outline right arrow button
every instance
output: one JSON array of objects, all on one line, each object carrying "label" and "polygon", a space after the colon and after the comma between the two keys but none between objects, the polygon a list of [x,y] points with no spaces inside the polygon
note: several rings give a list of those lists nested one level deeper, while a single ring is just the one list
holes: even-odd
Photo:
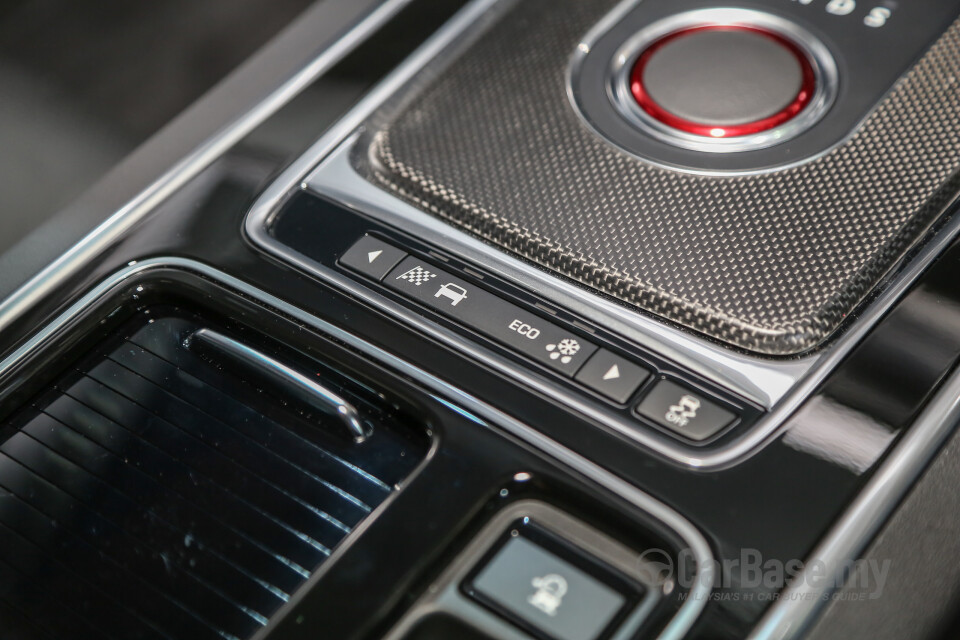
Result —
[{"label": "right arrow button", "polygon": [[648,370],[612,352],[601,349],[591,357],[575,376],[576,380],[593,390],[620,404],[625,404],[636,391],[651,374]]}]

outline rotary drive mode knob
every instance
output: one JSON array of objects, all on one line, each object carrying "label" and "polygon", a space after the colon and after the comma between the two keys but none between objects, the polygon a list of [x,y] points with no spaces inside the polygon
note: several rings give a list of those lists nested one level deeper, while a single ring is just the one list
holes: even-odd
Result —
[{"label": "rotary drive mode knob", "polygon": [[740,151],[766,147],[794,136],[813,125],[829,106],[836,84],[836,68],[826,48],[812,36],[783,19],[758,12],[743,10],[706,10],[672,17],[642,32],[618,54],[620,90],[617,95],[620,110],[642,128],[660,139],[683,147],[706,151]]}]

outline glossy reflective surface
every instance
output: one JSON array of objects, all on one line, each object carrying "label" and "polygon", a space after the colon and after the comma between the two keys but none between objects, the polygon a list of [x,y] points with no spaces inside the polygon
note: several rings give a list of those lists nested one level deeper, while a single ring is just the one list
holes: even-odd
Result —
[{"label": "glossy reflective surface", "polygon": [[[453,353],[434,340],[401,327],[376,310],[331,289],[253,248],[240,231],[248,208],[277,172],[318,134],[317,123],[290,108],[238,145],[164,203],[140,226],[95,259],[90,266],[21,317],[2,339],[5,353],[56,315],[65,305],[126,264],[149,256],[178,255],[204,262],[353,333],[463,389],[606,468],[685,515],[708,539],[721,566],[715,592],[698,624],[695,638],[741,638],[770,605],[781,584],[758,584],[734,562],[748,549],[766,560],[803,559],[855,495],[889,447],[912,421],[960,356],[960,246],[953,246],[787,424],[785,430],[757,454],[734,467],[703,472],[673,464],[505,379],[478,362]],[[373,518],[363,534],[340,547],[343,555],[280,611],[283,615],[269,631],[272,638],[373,638],[383,634],[501,503],[530,494],[555,503],[636,547],[668,546],[677,542],[615,496],[583,481],[490,426],[456,410],[456,398],[438,398],[330,342],[307,334],[295,324],[194,282],[192,301],[261,326],[279,339],[287,338],[347,363],[388,395],[428,416],[437,433],[437,447],[426,467]],[[8,410],[28,399],[29,373],[54,372],[64,363],[51,356],[6,379],[4,405]],[[135,292],[127,291],[76,327],[90,329],[114,307],[128,305]],[[183,288],[188,279],[168,272],[159,278],[158,295]],[[520,483],[511,480],[519,471],[531,474],[532,480]],[[377,59],[382,43],[363,54]],[[280,141],[280,129],[293,144]]]}]

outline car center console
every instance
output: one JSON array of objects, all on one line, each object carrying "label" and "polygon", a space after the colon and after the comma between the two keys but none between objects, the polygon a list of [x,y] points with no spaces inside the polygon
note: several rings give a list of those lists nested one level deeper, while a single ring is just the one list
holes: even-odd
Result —
[{"label": "car center console", "polygon": [[[366,277],[393,291],[374,302],[400,316],[412,300],[453,322],[448,341],[468,350],[462,331],[482,334],[510,352],[487,360],[517,379],[552,368],[538,388],[658,453],[699,467],[729,464],[770,437],[941,249],[948,234],[931,234],[954,198],[955,158],[940,147],[954,93],[937,79],[947,71],[954,11],[941,3],[923,13],[924,26],[902,20],[876,25],[867,13],[850,36],[838,8],[818,10],[801,4],[721,10],[659,2],[595,3],[564,11],[497,3],[483,7],[483,24],[465,23],[432,42],[436,53],[402,65],[376,98],[358,107],[346,141],[305,159],[258,201],[245,228],[258,245],[344,288],[358,270],[349,257],[380,240],[440,279],[412,283],[371,263]],[[332,204],[301,199],[280,208],[284,194],[301,181]],[[354,237],[338,245],[316,239],[333,223]],[[734,76],[701,67],[705,58],[724,61]],[[517,352],[540,364],[529,371],[514,366]],[[501,303],[520,296],[533,306],[522,311]],[[904,181],[927,185],[927,192],[901,188]],[[474,297],[451,298],[447,283]],[[936,95],[942,103],[933,106],[919,96]],[[793,84],[770,88],[769,77]],[[659,102],[666,76],[675,78]],[[672,117],[661,102],[686,115]]]},{"label": "car center console", "polygon": [[[32,283],[0,308],[4,337],[0,382],[4,439],[0,442],[0,627],[15,637],[470,639],[791,638],[809,632],[855,569],[868,572],[854,593],[882,599],[886,578],[870,573],[863,552],[956,425],[960,393],[956,230],[960,56],[958,3],[750,0],[720,6],[699,0],[461,0],[388,0],[354,26],[271,98],[259,122],[180,175],[180,184],[129,225],[119,216],[83,242],[98,249]],[[347,79],[355,83],[351,99],[326,123],[316,114]]]}]

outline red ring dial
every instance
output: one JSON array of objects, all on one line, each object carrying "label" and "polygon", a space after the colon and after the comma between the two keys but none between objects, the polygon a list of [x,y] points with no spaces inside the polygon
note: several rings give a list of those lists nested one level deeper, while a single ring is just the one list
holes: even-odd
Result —
[{"label": "red ring dial", "polygon": [[[630,77],[630,89],[639,106],[653,118],[673,128],[692,134],[709,138],[732,138],[754,134],[773,129],[787,122],[805,109],[812,99],[816,90],[816,74],[806,55],[796,44],[775,32],[752,26],[728,25],[702,25],[679,30],[664,36],[655,41],[644,50],[633,67]],[[720,125],[702,122],[695,122],[675,115],[658,104],[646,90],[643,79],[647,65],[657,51],[670,42],[701,31],[744,31],[758,34],[775,41],[793,54],[801,68],[802,80],[798,93],[786,107],[774,114],[756,121],[731,125]]]}]

